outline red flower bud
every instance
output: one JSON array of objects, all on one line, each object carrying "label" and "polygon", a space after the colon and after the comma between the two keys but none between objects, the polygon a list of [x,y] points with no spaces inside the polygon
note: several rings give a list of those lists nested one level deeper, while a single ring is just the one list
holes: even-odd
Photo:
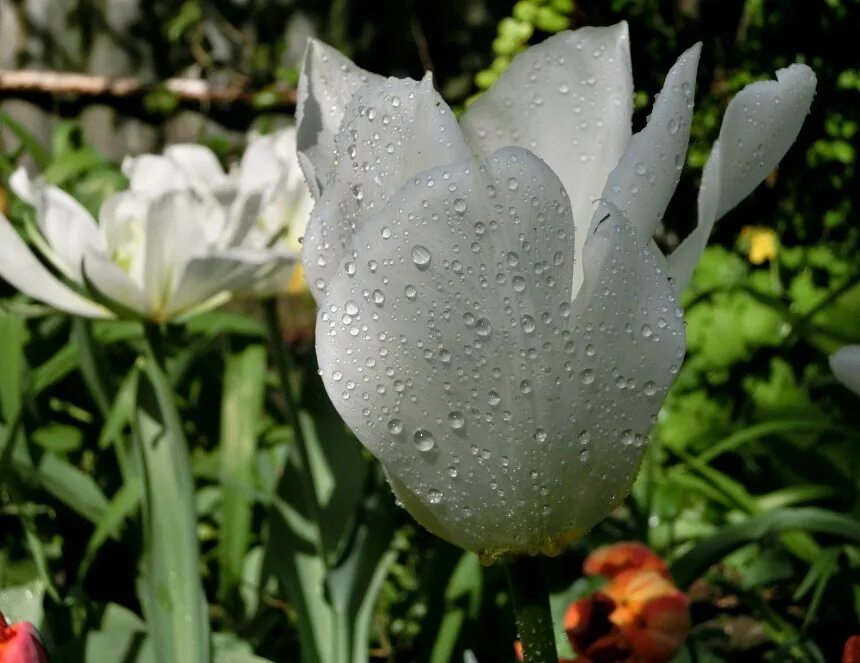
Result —
[{"label": "red flower bud", "polygon": [[37,631],[33,625],[25,622],[9,625],[1,612],[0,615],[0,663],[48,663],[48,659]]}]

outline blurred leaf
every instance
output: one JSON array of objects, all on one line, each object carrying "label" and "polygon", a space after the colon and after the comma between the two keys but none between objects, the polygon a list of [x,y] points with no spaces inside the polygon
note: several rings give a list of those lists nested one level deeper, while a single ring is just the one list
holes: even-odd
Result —
[{"label": "blurred leaf", "polygon": [[7,619],[9,623],[28,622],[34,624],[37,628],[41,626],[43,618],[43,599],[45,591],[44,585],[37,581],[21,586],[0,588],[0,611]]},{"label": "blurred leaf", "polygon": [[483,572],[477,556],[467,551],[462,554],[452,573],[444,593],[445,604],[441,623],[436,630],[434,644],[429,659],[430,663],[446,663],[454,659],[454,653],[464,625],[468,619],[474,619],[480,604],[483,582]]},{"label": "blurred leaf", "polygon": [[118,538],[123,522],[138,510],[142,494],[142,486],[137,477],[133,477],[122,485],[110,502],[102,519],[98,522],[95,530],[89,540],[82,560],[79,567],[79,572],[82,577],[86,575],[90,565],[100,549],[109,538]]},{"label": "blurred leaf", "polygon": [[210,649],[207,609],[199,572],[199,555],[193,483],[189,465],[187,443],[175,404],[171,385],[148,341],[144,372],[146,379],[139,384],[136,429],[138,448],[144,470],[144,580],[142,600],[153,646],[160,663],[208,663]]},{"label": "blurred leaf", "polygon": [[813,533],[822,533],[844,538],[855,543],[860,543],[860,522],[851,518],[835,512],[817,508],[799,508],[795,509],[782,509],[758,515],[736,524],[724,527],[713,536],[699,543],[692,549],[676,560],[671,566],[671,573],[679,587],[686,588],[709,568],[720,561],[733,551],[748,543],[758,541],[769,536],[794,530],[801,530]]},{"label": "blurred leaf", "polygon": [[0,128],[7,128],[20,142],[33,159],[40,170],[46,168],[50,162],[50,155],[48,151],[26,128],[7,113],[0,111]]},{"label": "blurred leaf", "polygon": [[221,413],[220,457],[221,521],[219,550],[220,568],[220,593],[223,597],[240,583],[244,560],[250,541],[255,459],[259,424],[262,416],[266,376],[266,350],[263,345],[255,344],[226,357]]}]

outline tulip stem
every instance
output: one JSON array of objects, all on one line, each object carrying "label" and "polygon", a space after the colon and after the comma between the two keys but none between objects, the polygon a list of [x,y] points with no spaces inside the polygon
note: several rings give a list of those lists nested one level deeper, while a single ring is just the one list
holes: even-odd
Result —
[{"label": "tulip stem", "polygon": [[[262,301],[273,360],[280,384],[284,403],[283,412],[294,432],[301,465],[299,475],[308,513],[317,527],[322,525],[321,511],[313,478],[308,447],[300,421],[297,400],[293,392],[290,377],[294,370],[291,356],[285,349],[278,317],[276,299],[270,298]],[[328,568],[328,561],[320,533],[320,539],[317,551],[324,565]]]},{"label": "tulip stem", "polygon": [[519,637],[523,647],[524,663],[558,663],[558,657],[549,600],[549,593],[542,573],[540,557],[517,557],[503,562],[514,607]]}]

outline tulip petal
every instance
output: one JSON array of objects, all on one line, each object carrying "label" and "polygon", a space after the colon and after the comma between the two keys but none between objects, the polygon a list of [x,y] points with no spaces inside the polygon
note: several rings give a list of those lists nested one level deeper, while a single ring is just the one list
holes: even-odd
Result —
[{"label": "tulip petal", "polygon": [[186,189],[190,187],[190,180],[188,174],[176,163],[164,156],[151,154],[144,154],[134,157],[127,157],[123,160],[122,167],[123,172],[129,180],[131,191],[147,196],[154,197],[170,192]]},{"label": "tulip petal", "polygon": [[56,267],[73,280],[80,280],[80,266],[83,255],[92,247],[102,247],[104,244],[95,221],[91,214],[71,196],[57,187],[45,185],[30,180],[23,168],[19,168],[10,179],[10,184],[17,195],[35,207],[37,220],[39,227],[56,259]]},{"label": "tulip petal", "polygon": [[815,73],[807,65],[796,64],[776,72],[777,80],[752,83],[735,96],[727,108],[718,140],[715,144],[704,170],[698,198],[698,225],[668,258],[670,271],[679,293],[684,290],[695,269],[715,222],[739,203],[774,169],[797,137],[811,105],[816,85]]},{"label": "tulip petal", "polygon": [[111,314],[103,308],[82,297],[58,280],[33,254],[4,215],[0,214],[0,277],[19,290],[31,297],[59,310],[76,315],[93,318],[111,318]]},{"label": "tulip petal", "polygon": [[242,290],[252,290],[256,281],[268,277],[280,270],[288,267],[295,262],[291,256],[281,255],[273,255],[271,251],[256,251],[245,249],[232,249],[220,253],[193,258],[185,265],[174,294],[167,306],[165,313],[167,318],[173,317],[216,296],[220,293]]},{"label": "tulip petal", "polygon": [[[378,85],[368,85],[357,92],[346,108],[342,124],[335,138],[335,169],[309,220],[303,243],[303,263],[315,298],[319,301],[324,297],[329,278],[335,270],[341,257],[350,246],[352,237],[370,217],[379,213],[392,195],[412,177],[429,169],[468,158],[471,154],[453,114],[434,88],[429,74],[421,81],[391,78]],[[439,186],[445,189],[446,183],[439,180]]]},{"label": "tulip petal", "polygon": [[630,139],[633,96],[633,86],[627,22],[621,22],[614,26],[602,28],[588,27],[554,36],[518,55],[496,83],[473,104],[462,118],[461,124],[471,145],[483,154],[505,146],[514,145],[529,149],[546,162],[563,182],[570,197],[578,236],[583,237],[594,214],[594,201],[600,196],[610,172],[616,167]]},{"label": "tulip petal", "polygon": [[147,318],[151,310],[146,296],[140,286],[107,255],[103,252],[94,250],[87,253],[81,261],[86,278],[101,295],[127,309]]},{"label": "tulip petal", "polygon": [[579,431],[585,477],[578,482],[576,499],[569,499],[568,515],[589,528],[605,517],[627,494],[638,469],[647,438],[664,398],[679,369],[685,349],[683,316],[661,258],[652,248],[652,242],[637,232],[619,209],[613,208],[590,232],[583,253],[585,279],[574,303],[572,338],[577,339],[577,375],[587,387],[570,396],[570,412],[576,412],[577,421],[571,424]]},{"label": "tulip petal", "polygon": [[[633,136],[620,162],[610,175],[603,191],[602,198],[613,202],[645,237],[652,237],[663,216],[677,185],[685,161],[694,104],[695,79],[701,46],[699,42],[680,56],[667,75],[661,92],[655,100],[649,120],[645,128]],[[604,213],[598,209],[597,215]]]},{"label": "tulip petal", "polygon": [[180,169],[207,189],[211,189],[213,185],[227,177],[216,155],[209,148],[198,144],[188,143],[171,145],[164,149],[164,156],[179,166]]},{"label": "tulip petal", "polygon": [[384,77],[363,70],[333,48],[315,39],[309,39],[299,83],[296,117],[298,130],[297,145],[301,165],[314,198],[319,198],[322,192],[324,176],[332,169],[334,155],[334,137],[341,123],[346,106],[358,89],[368,83],[382,83]]},{"label": "tulip petal", "polygon": [[566,492],[572,467],[564,467],[570,444],[565,391],[573,382],[569,332],[573,229],[569,200],[560,181],[543,162],[522,148],[506,148],[481,161],[476,158],[423,173],[408,184],[354,235],[351,252],[338,266],[317,324],[317,351],[324,383],[337,409],[368,449],[381,461],[400,500],[429,529],[460,546],[490,556],[506,550],[544,550],[554,545],[556,530],[545,528],[550,514],[571,506],[558,493]]},{"label": "tulip petal", "polygon": [[143,287],[151,312],[157,317],[162,317],[173,296],[186,265],[192,259],[206,253],[208,244],[204,230],[198,223],[198,219],[205,217],[206,206],[199,204],[189,195],[175,191],[150,202],[146,225],[144,282]]},{"label": "tulip petal", "polygon": [[837,379],[850,390],[860,396],[860,345],[852,345],[850,346],[845,346],[840,349],[829,358],[830,367]]}]

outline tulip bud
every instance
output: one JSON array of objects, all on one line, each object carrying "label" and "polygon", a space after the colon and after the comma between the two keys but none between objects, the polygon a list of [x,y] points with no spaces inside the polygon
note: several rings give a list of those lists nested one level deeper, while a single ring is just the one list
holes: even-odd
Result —
[{"label": "tulip bud", "polygon": [[37,631],[32,624],[25,622],[9,625],[4,616],[0,612],[0,663],[48,663],[48,658]]}]

